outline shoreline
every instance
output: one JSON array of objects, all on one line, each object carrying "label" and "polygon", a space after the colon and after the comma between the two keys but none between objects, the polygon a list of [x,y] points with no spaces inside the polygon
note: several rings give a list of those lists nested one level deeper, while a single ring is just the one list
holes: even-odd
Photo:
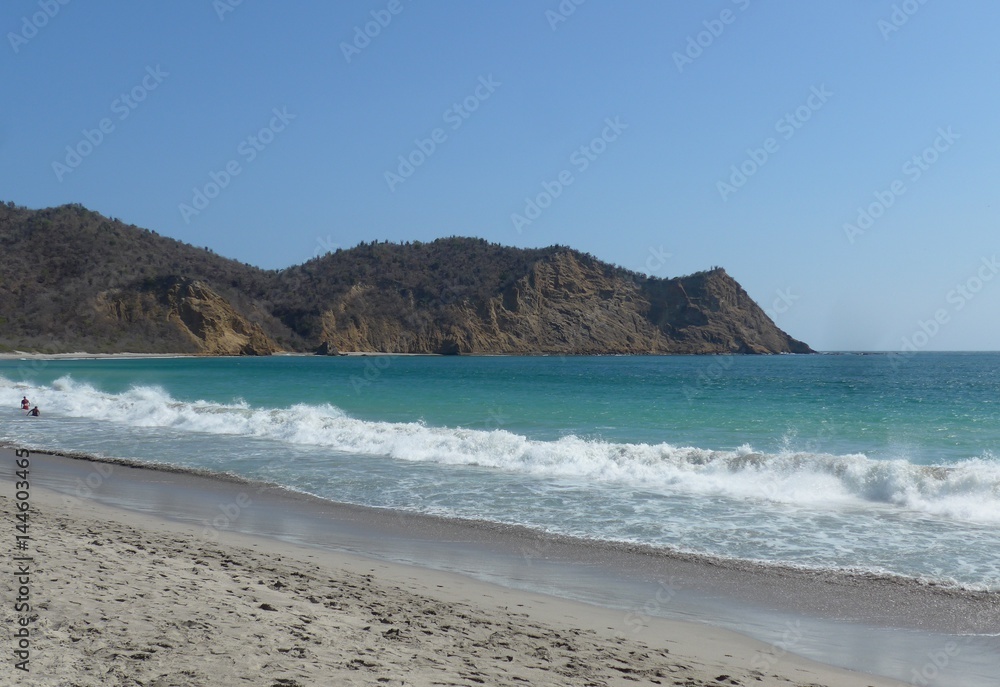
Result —
[{"label": "shoreline", "polygon": [[[223,355],[188,353],[136,353],[132,352],[104,353],[75,352],[69,353],[45,353],[14,351],[0,353],[0,360],[108,360],[119,359],[226,358],[247,359],[277,357],[335,358],[342,357],[377,357],[381,356],[406,357],[475,358],[488,357],[664,357],[701,357],[710,358],[722,356],[811,356],[832,353],[820,351],[809,353],[794,353],[790,352],[766,353],[717,352],[713,353],[568,353],[546,352],[522,353],[472,353],[458,354],[383,352],[379,351],[345,351],[330,355],[299,351],[277,351],[269,355]],[[842,354],[850,352],[837,352]]]},{"label": "shoreline", "polygon": [[[339,518],[345,511],[354,511],[364,517],[389,513],[429,528],[452,527],[480,533],[485,538],[500,534],[541,543],[546,548],[557,545],[607,551],[612,554],[648,557],[749,575],[755,570],[764,575],[819,581],[823,584],[853,585],[860,584],[905,589],[918,594],[929,593],[976,604],[993,602],[1000,605],[1000,589],[977,589],[940,581],[928,581],[900,574],[853,569],[829,569],[713,555],[648,544],[601,539],[592,539],[563,534],[544,532],[526,526],[492,521],[401,511],[385,508],[335,501],[276,483],[232,473],[126,458],[110,458],[83,452],[30,449],[32,455],[104,465],[111,471],[117,466],[132,470],[177,475],[178,479],[193,478],[230,486],[237,486],[292,502],[307,503],[321,508],[336,510]],[[963,624],[956,631],[977,632],[978,628]],[[13,450],[12,446],[0,442],[0,452]],[[899,616],[895,621],[905,624],[905,616]]]},{"label": "shoreline", "polygon": [[90,360],[113,359],[125,359],[186,358],[206,357],[193,354],[175,353],[132,353],[128,352],[112,353],[93,353],[83,352],[61,353],[43,353],[14,351],[12,352],[0,352],[0,360]]},{"label": "shoreline", "polygon": [[[278,351],[267,356],[235,355],[231,356],[193,353],[138,353],[132,352],[100,353],[80,352],[46,353],[15,351],[0,352],[0,360],[83,360],[205,358],[246,358],[291,357],[321,358],[390,356],[407,357],[475,358],[486,357],[636,357],[697,357],[712,358],[722,356],[797,356],[808,357],[822,355],[838,355],[885,356],[902,353],[898,351],[831,351],[817,350],[810,353],[781,352],[764,354],[731,352],[703,353],[567,353],[544,352],[524,353],[471,353],[450,355],[438,353],[405,353],[374,351],[345,351],[330,355],[326,355],[305,351]],[[934,351],[920,351],[921,354],[933,354],[998,353],[998,351]]]},{"label": "shoreline", "polygon": [[[470,584],[502,583],[509,594],[548,594],[545,599],[570,596],[559,603],[604,605],[603,613],[611,613],[619,630],[635,631],[660,622],[700,621],[678,630],[682,636],[723,627],[737,630],[739,639],[755,643],[746,634],[770,641],[772,646],[757,644],[755,664],[782,665],[796,652],[831,663],[907,678],[909,662],[946,642],[949,635],[927,631],[920,642],[910,635],[911,646],[897,657],[898,665],[852,656],[857,643],[890,646],[914,632],[825,621],[823,615],[857,616],[868,607],[905,627],[928,626],[961,631],[955,624],[974,615],[992,628],[997,608],[993,594],[984,615],[982,599],[964,599],[945,590],[861,578],[852,580],[696,560],[650,556],[648,552],[596,547],[501,527],[477,527],[464,523],[330,502],[275,487],[182,472],[164,472],[153,466],[131,467],[117,462],[95,462],[32,452],[38,486],[54,488],[72,515],[80,508],[129,508],[127,518],[150,518],[193,529],[199,542],[227,543],[230,536],[263,539],[270,546],[308,546],[313,555],[358,556],[389,565],[409,564],[415,576],[459,573]],[[953,675],[941,685],[976,684],[957,681],[963,671],[974,675],[979,646],[962,646],[970,666],[953,665]],[[7,472],[13,459],[10,449],[0,449],[1,473]],[[733,672],[752,669],[747,663],[726,667]],[[94,486],[90,494],[80,493],[80,484]],[[828,682],[824,684],[873,684],[877,682]],[[791,642],[787,636],[793,622],[796,629]]]},{"label": "shoreline", "polygon": [[[181,479],[188,477],[229,485],[240,485],[259,494],[267,492],[290,501],[310,502],[321,507],[356,511],[363,514],[390,513],[416,521],[422,521],[429,526],[452,526],[482,533],[483,538],[500,533],[528,540],[545,542],[542,546],[562,545],[600,549],[619,554],[644,556],[745,573],[753,569],[780,576],[820,579],[825,583],[864,584],[906,588],[910,587],[918,593],[922,590],[967,600],[973,603],[994,600],[1000,603],[1000,590],[974,589],[951,583],[924,580],[904,575],[853,569],[814,568],[783,563],[751,560],[700,553],[639,543],[600,539],[592,539],[536,530],[526,526],[492,521],[399,511],[386,508],[334,501],[276,483],[227,472],[218,472],[205,468],[194,468],[165,463],[125,458],[109,458],[82,452],[30,449],[32,455],[107,465],[109,470],[117,466],[134,470],[177,475]],[[0,452],[13,448],[0,442]],[[966,627],[963,631],[975,629]]]},{"label": "shoreline", "polygon": [[[894,687],[901,683],[831,668],[788,654],[769,664],[770,647],[730,632],[696,624],[650,618],[639,637],[622,637],[622,612],[483,583],[459,575],[300,546],[259,536],[223,531],[211,542],[200,536],[197,527],[88,501],[67,502],[62,493],[31,486],[34,577],[33,598],[36,602],[31,667],[40,684],[120,685],[136,683],[236,685],[265,678],[282,685],[329,684],[438,684],[635,684],[742,685],[779,680],[797,685]],[[6,521],[13,519],[12,498],[0,497]],[[4,621],[10,624],[12,605],[4,605]]]}]

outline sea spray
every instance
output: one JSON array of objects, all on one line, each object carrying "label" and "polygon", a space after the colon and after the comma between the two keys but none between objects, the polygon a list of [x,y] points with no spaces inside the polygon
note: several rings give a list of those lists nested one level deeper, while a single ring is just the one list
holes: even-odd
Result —
[{"label": "sea spray", "polygon": [[[365,358],[274,357],[269,359],[197,358],[162,360],[50,361],[36,369],[23,361],[1,361],[0,443],[115,459],[245,483],[268,483],[335,501],[523,528],[582,539],[771,564],[905,576],[928,583],[1000,590],[1000,494],[1000,358],[986,354],[919,354],[898,370],[886,356],[731,357],[731,365],[706,379],[693,400],[683,390],[697,384],[715,358],[385,358],[377,380],[356,394],[349,380],[365,371]],[[17,404],[24,393],[44,410],[41,418],[23,418]],[[77,498],[89,498],[75,481],[93,470],[83,465],[62,488]],[[525,565],[541,564],[552,552],[540,544],[523,552]],[[212,514],[221,526],[236,511],[226,502]],[[257,517],[241,506],[239,519]]]},{"label": "sea spray", "polygon": [[[122,393],[107,393],[64,376],[32,393],[53,414],[145,428],[167,428],[181,432],[250,437],[301,446],[314,446],[357,455],[388,457],[400,461],[473,466],[546,478],[567,478],[589,483],[613,483],[671,494],[680,493],[835,508],[848,504],[878,503],[947,518],[987,523],[1000,522],[1000,463],[989,454],[944,466],[914,465],[904,460],[874,460],[862,454],[837,455],[784,449],[777,453],[756,452],[749,444],[730,451],[668,444],[620,443],[571,435],[545,442],[503,429],[486,430],[360,420],[329,404],[299,404],[286,408],[254,408],[244,401],[223,404],[206,401],[181,402],[160,387],[136,386]],[[6,379],[0,385],[13,386]]]}]

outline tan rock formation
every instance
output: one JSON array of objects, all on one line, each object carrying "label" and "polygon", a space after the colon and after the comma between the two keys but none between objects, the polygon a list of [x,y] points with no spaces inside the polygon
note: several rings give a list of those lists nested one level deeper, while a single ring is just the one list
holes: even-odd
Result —
[{"label": "tan rock formation", "polygon": [[391,316],[369,306],[365,298],[374,287],[358,284],[337,303],[323,313],[320,340],[329,347],[344,351],[467,354],[541,354],[760,353],[807,352],[811,349],[781,331],[734,280],[721,269],[672,280],[630,280],[599,262],[583,258],[569,250],[536,262],[529,273],[486,302],[457,301],[444,307],[445,316],[429,322],[426,314],[412,299]]},{"label": "tan rock formation", "polygon": [[194,352],[209,355],[269,355],[281,349],[263,331],[259,325],[250,322],[236,311],[226,300],[200,281],[175,278],[160,281],[149,291],[106,293],[99,295],[98,307],[107,316],[128,323],[151,319],[172,328],[191,344],[184,352]]}]

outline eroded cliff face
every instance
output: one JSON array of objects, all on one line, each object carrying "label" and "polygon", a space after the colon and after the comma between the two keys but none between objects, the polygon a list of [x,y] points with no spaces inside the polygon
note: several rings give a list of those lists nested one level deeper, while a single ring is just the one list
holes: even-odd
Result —
[{"label": "eroded cliff face", "polygon": [[810,352],[809,347],[783,333],[732,278],[720,269],[675,280],[628,280],[598,261],[582,260],[569,250],[535,263],[529,273],[490,299],[478,303],[463,301],[447,304],[442,315],[432,322],[414,299],[398,303],[397,316],[388,317],[366,306],[372,286],[358,285],[322,315],[321,345],[341,351],[357,351],[462,354],[537,354],[753,353]]},{"label": "eroded cliff face", "polygon": [[281,349],[263,332],[260,326],[249,321],[235,310],[228,301],[199,281],[176,278],[168,278],[149,285],[144,290],[105,292],[99,295],[96,306],[100,314],[120,322],[134,325],[144,323],[155,332],[182,347],[178,352],[197,353],[207,355],[269,355]]},{"label": "eroded cliff face", "polygon": [[566,247],[512,248],[473,238],[454,237],[411,243],[366,242],[283,270],[262,270],[106,217],[75,204],[38,211],[0,203],[0,348],[43,351],[168,352],[226,355],[266,355],[280,349],[329,353],[353,351],[468,354],[808,353],[810,348],[781,331],[721,268],[675,279],[650,278],[606,263]]},{"label": "eroded cliff face", "polygon": [[812,353],[812,349],[806,344],[791,337],[779,328],[735,280],[719,267],[713,270],[677,279],[649,281],[643,286],[649,301],[647,317],[669,339],[675,342],[687,353],[714,353],[721,352],[762,354],[767,353]]}]

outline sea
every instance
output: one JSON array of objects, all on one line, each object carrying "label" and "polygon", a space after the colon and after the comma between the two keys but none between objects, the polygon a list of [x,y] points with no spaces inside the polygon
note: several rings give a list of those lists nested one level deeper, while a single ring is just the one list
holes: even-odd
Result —
[{"label": "sea", "polygon": [[[830,355],[590,357],[277,356],[258,358],[152,358],[0,360],[0,442],[27,448],[72,452],[238,476],[341,502],[463,519],[504,523],[587,540],[607,540],[770,565],[894,575],[974,590],[1000,589],[1000,353],[834,354]],[[32,419],[18,409],[23,394],[42,412]]]}]

